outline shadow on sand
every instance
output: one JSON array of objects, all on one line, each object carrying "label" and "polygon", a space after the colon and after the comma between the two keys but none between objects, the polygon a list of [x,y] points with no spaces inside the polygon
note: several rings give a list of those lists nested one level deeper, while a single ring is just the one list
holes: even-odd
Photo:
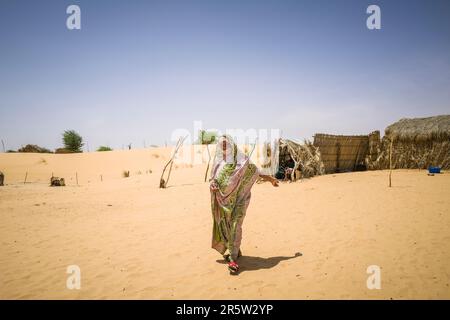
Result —
[{"label": "shadow on sand", "polygon": [[[278,265],[282,261],[289,260],[298,257],[302,256],[302,253],[298,252],[291,256],[279,256],[266,258],[251,256],[246,256],[244,255],[238,259],[239,269],[239,274],[248,271],[253,271],[263,269],[269,269],[274,267]],[[221,259],[222,260],[215,260],[219,263],[226,264],[227,262]]]}]

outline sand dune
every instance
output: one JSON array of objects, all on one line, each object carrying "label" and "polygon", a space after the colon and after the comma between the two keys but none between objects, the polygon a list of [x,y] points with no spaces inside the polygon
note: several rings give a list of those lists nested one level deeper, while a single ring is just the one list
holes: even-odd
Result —
[{"label": "sand dune", "polygon": [[[152,149],[67,155],[19,154],[0,154],[0,171],[4,172],[6,186],[0,188],[0,299],[57,298],[67,299],[92,298],[98,299],[133,298],[193,299],[276,298],[299,299],[391,299],[450,299],[450,293],[450,213],[450,173],[428,177],[425,171],[407,170],[393,171],[393,188],[387,188],[387,171],[375,171],[321,176],[295,183],[283,183],[277,189],[267,183],[254,185],[252,199],[244,226],[242,269],[238,276],[230,276],[219,254],[210,248],[211,220],[208,184],[203,182],[205,164],[175,166],[167,189],[158,189],[160,173],[171,152],[170,148]],[[81,270],[81,290],[66,289],[66,267],[77,264]],[[381,290],[369,290],[366,286],[368,265],[381,266]],[[48,183],[51,173],[65,178],[68,186],[60,188],[49,188]],[[124,170],[130,170],[130,178],[121,177]],[[28,184],[23,183],[26,171]]]}]

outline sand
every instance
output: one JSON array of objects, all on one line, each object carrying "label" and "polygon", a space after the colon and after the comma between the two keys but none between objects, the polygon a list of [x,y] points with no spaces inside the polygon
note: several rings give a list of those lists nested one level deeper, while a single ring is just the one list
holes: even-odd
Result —
[{"label": "sand", "polygon": [[[450,173],[429,177],[424,170],[396,170],[393,174],[393,187],[388,189],[388,171],[373,171],[320,176],[294,183],[281,183],[279,188],[274,188],[268,183],[256,184],[243,229],[241,271],[238,276],[230,275],[219,254],[210,248],[212,222],[208,184],[203,182],[205,165],[178,165],[173,169],[167,190],[158,188],[161,171],[171,149],[152,149],[68,155],[16,154],[0,154],[0,171],[4,172],[6,186],[0,188],[0,299],[13,299],[279,299],[450,299]],[[81,271],[81,290],[71,290],[66,287],[68,265],[78,265]],[[381,289],[368,290],[366,268],[377,264],[381,269]],[[52,173],[66,179],[67,187],[49,187],[48,182]],[[130,170],[130,178],[122,178],[123,170]],[[27,171],[27,183],[23,183]]]}]

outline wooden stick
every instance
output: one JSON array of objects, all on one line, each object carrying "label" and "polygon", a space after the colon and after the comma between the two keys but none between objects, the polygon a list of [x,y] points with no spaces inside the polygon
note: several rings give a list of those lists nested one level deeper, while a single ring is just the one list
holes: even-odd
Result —
[{"label": "wooden stick", "polygon": [[103,180],[102,175],[100,175],[101,183]]},{"label": "wooden stick", "polygon": [[76,171],[76,183],[78,187],[78,176]]},{"label": "wooden stick", "polygon": [[24,179],[24,185],[26,183],[27,179],[28,172],[27,171]]},{"label": "wooden stick", "polygon": [[[169,159],[169,160],[164,167],[160,178],[160,185],[159,187],[161,188],[165,188],[166,183],[163,178],[165,171],[167,167],[172,161],[173,157],[173,155],[171,159]],[[179,141],[178,139],[177,146],[179,142]]]},{"label": "wooden stick", "polygon": [[257,141],[257,139],[256,139],[253,145],[252,149],[248,155],[249,160],[250,159],[256,147]]},{"label": "wooden stick", "polygon": [[167,186],[170,176],[173,164],[174,158],[175,160],[176,153],[177,153],[179,149],[182,145],[184,141],[184,139],[188,136],[185,136],[182,140],[180,137],[179,143],[172,157],[172,159],[168,174],[167,181],[165,183],[165,187]]},{"label": "wooden stick", "polygon": [[[183,138],[180,137],[176,145],[174,152],[172,156],[165,166],[162,173],[160,180],[160,188],[166,188],[168,181],[170,177],[171,170],[173,163],[173,161],[179,149],[182,145],[187,136],[186,136]],[[166,182],[163,178],[165,171],[170,164],[170,168],[168,176]]]},{"label": "wooden stick", "polygon": [[164,188],[168,187],[167,186],[168,181],[172,170],[173,165],[173,161],[171,161],[168,173],[167,181],[165,181]]},{"label": "wooden stick", "polygon": [[389,176],[389,187],[392,187],[391,179],[392,171],[392,156],[393,144],[394,138],[391,139],[391,140],[389,152],[389,165],[390,169]]},{"label": "wooden stick", "polygon": [[209,149],[209,145],[207,143],[206,145],[208,153],[208,162],[205,174],[204,181],[205,182],[207,181],[207,177],[209,169],[211,157]]},{"label": "wooden stick", "polygon": [[336,167],[335,171],[338,172],[340,172],[340,162],[341,150],[341,146],[339,142],[336,142]]}]

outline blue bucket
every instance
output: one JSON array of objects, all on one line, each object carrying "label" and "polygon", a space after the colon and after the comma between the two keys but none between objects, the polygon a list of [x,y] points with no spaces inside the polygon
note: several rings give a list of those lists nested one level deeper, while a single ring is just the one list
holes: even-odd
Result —
[{"label": "blue bucket", "polygon": [[431,165],[428,169],[429,173],[436,174],[437,174],[441,173],[441,168],[439,167],[433,167]]}]

